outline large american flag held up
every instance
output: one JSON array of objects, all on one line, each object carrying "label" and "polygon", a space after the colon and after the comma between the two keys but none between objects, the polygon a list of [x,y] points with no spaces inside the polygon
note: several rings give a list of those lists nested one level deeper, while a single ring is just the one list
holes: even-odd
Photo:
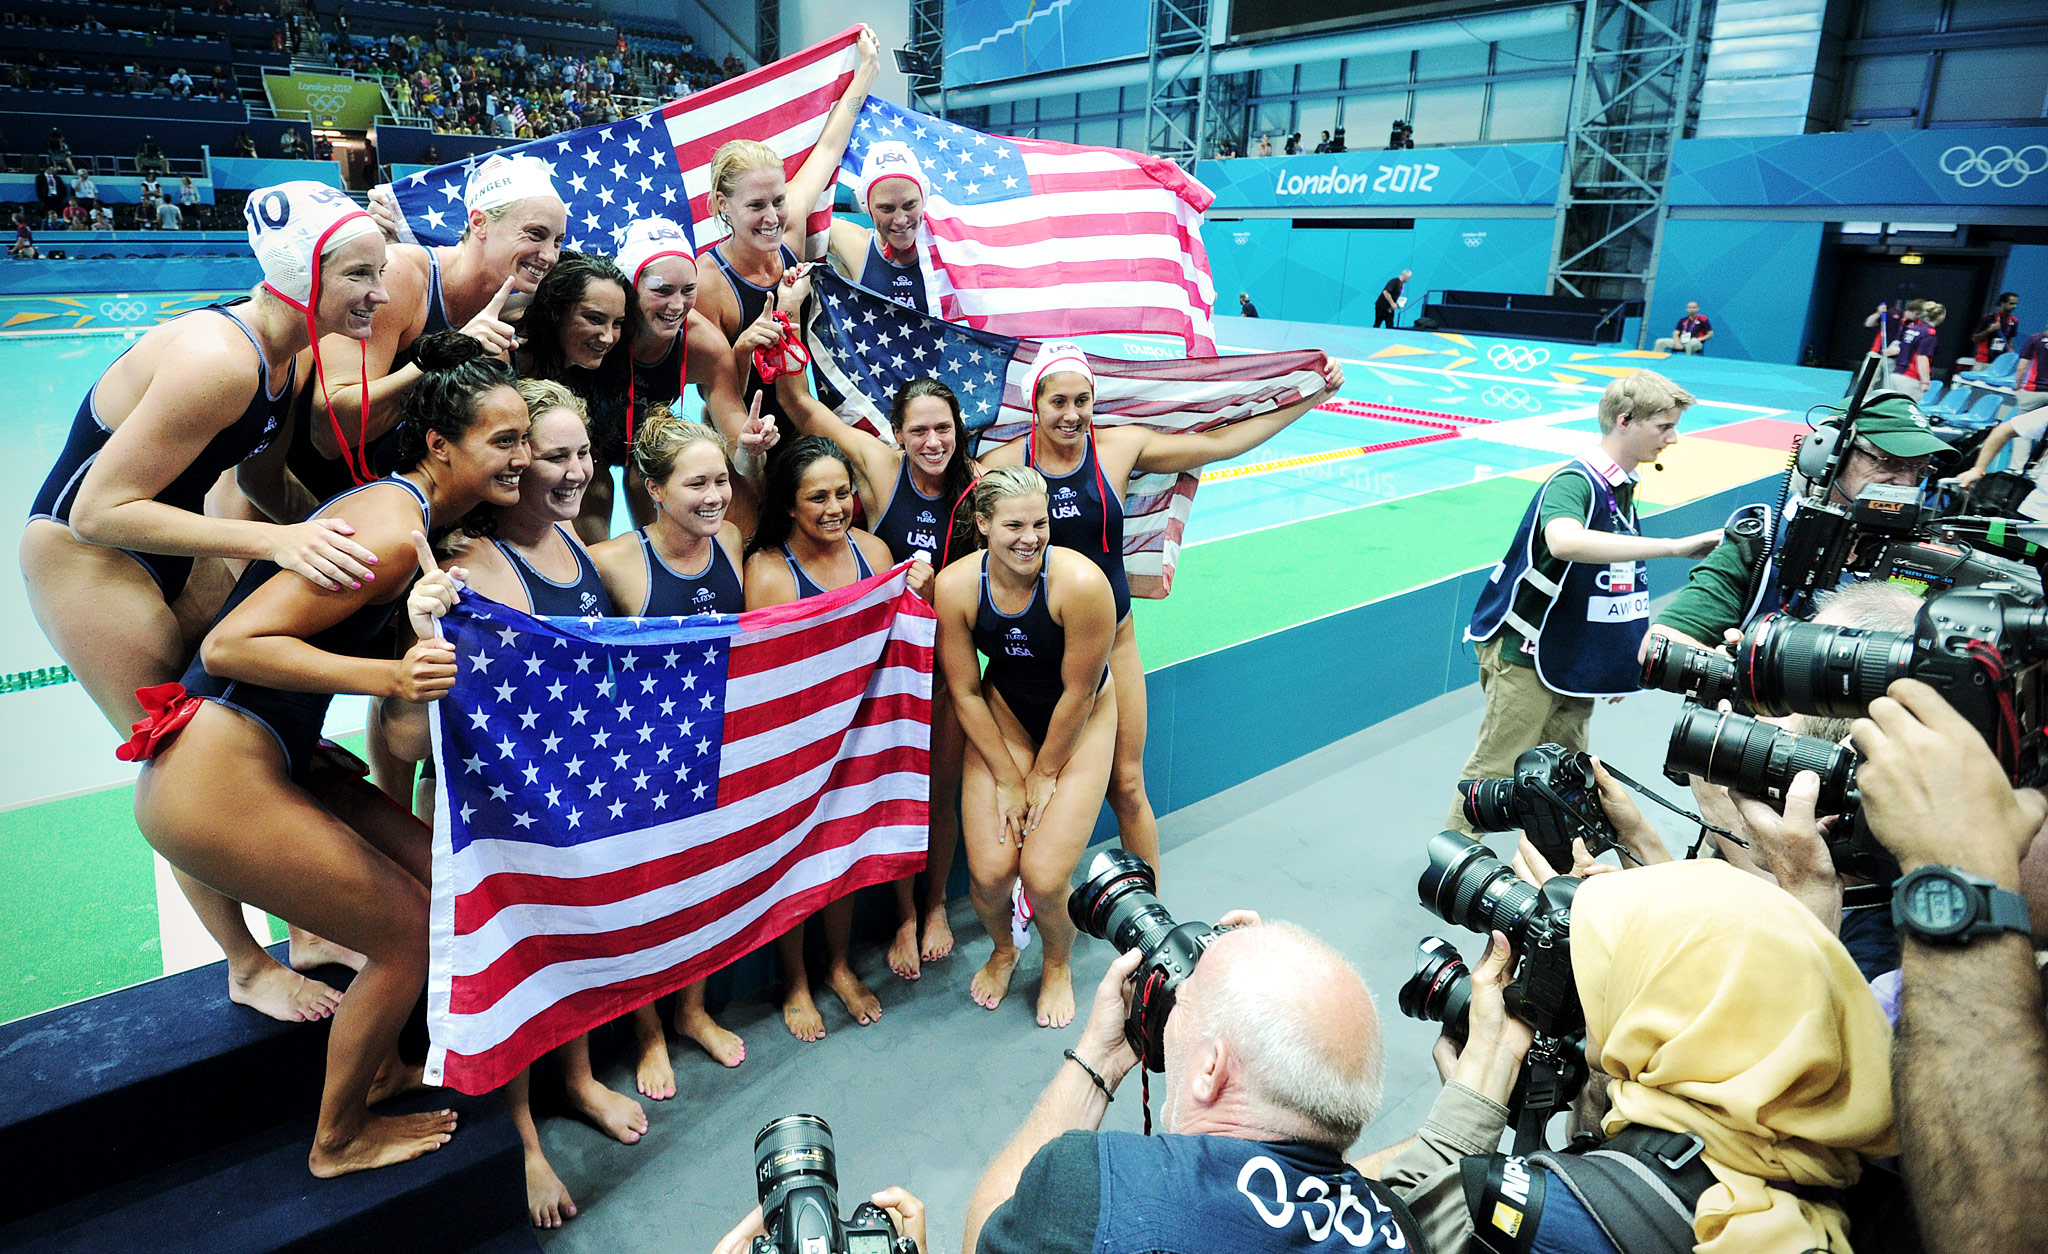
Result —
[{"label": "large american flag held up", "polygon": [[474,1094],[496,1089],[549,1049],[731,963],[839,896],[923,869],[927,844],[929,739],[935,615],[905,584],[906,565],[820,597],[730,617],[537,619],[469,593],[441,623],[459,658],[454,690],[434,707],[434,750],[442,784],[435,811],[430,928],[428,1081]]},{"label": "large american flag held up", "polygon": [[[938,377],[960,397],[967,427],[980,435],[983,449],[1027,434],[1034,417],[1024,387],[1040,342],[966,328],[925,315],[846,281],[825,265],[811,269],[814,293],[810,331],[814,368],[842,395],[841,414],[888,439],[887,409],[898,388],[923,374]],[[1162,432],[1203,431],[1283,408],[1321,391],[1326,355],[1318,349],[1285,352],[1133,362],[1090,355],[1097,382],[1094,421],[1104,425],[1138,423]],[[1136,596],[1158,598],[1168,594],[1198,478],[1191,473],[1135,476],[1125,489],[1125,561],[1131,589]]]},{"label": "large american flag held up", "polygon": [[[816,144],[828,114],[849,85],[858,63],[856,26],[820,44],[643,114],[497,150],[505,155],[533,155],[549,163],[568,210],[568,248],[612,254],[626,224],[640,216],[666,216],[688,224],[699,249],[719,240],[727,233],[709,207],[710,164],[718,146],[734,138],[762,141],[784,158],[785,174],[793,177]],[[401,212],[401,239],[425,245],[453,245],[466,224],[462,195],[479,157],[420,171],[399,180],[392,190]],[[809,213],[807,254],[821,257],[830,220],[830,187]]]},{"label": "large american flag held up", "polygon": [[867,97],[842,162],[842,179],[855,187],[870,143],[903,142],[916,155],[931,186],[920,239],[929,307],[948,320],[1009,335],[1049,338],[1109,332],[1164,333],[1182,338],[1190,356],[1214,356],[1214,288],[1200,236],[1201,217],[1214,199],[1208,189],[1171,161],[1125,150],[989,135]]}]

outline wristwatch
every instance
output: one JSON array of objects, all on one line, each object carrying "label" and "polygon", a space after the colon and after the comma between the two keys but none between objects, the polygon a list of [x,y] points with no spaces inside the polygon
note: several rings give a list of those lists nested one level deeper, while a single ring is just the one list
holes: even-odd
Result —
[{"label": "wristwatch", "polygon": [[2026,901],[2020,894],[1999,888],[1992,881],[1949,866],[1931,864],[1917,868],[1897,881],[1892,897],[1892,918],[1896,928],[1929,943],[1960,946],[1980,937],[2010,930],[2031,937],[2030,917]]}]

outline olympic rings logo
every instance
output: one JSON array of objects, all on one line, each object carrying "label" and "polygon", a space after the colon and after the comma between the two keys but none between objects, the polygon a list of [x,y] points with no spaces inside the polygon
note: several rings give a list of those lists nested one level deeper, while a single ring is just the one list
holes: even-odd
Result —
[{"label": "olympic rings logo", "polygon": [[311,112],[325,114],[335,114],[347,107],[351,100],[351,95],[330,91],[305,91],[302,96],[307,109]]},{"label": "olympic rings logo", "polygon": [[1524,345],[1507,345],[1495,344],[1488,349],[1487,358],[1490,364],[1497,368],[1526,372],[1548,363],[1550,355],[1546,348],[1530,348]]},{"label": "olympic rings logo", "polygon": [[1981,152],[1959,145],[1946,150],[1939,159],[1939,168],[1964,188],[1975,188],[1990,182],[2001,188],[2015,188],[2034,175],[2048,172],[2048,145],[2032,144],[2015,150],[2002,145],[1989,146]]},{"label": "olympic rings logo", "polygon": [[99,311],[102,316],[117,322],[134,322],[143,319],[148,312],[148,304],[139,300],[127,301],[102,301],[99,306]]},{"label": "olympic rings logo", "polygon": [[1512,409],[1534,412],[1542,410],[1542,402],[1521,388],[1494,386],[1488,388],[1480,397],[1481,403],[1490,407]]}]

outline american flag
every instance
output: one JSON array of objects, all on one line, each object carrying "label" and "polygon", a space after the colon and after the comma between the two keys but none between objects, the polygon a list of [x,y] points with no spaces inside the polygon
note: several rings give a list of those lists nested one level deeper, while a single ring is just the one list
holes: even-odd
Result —
[{"label": "american flag", "polygon": [[929,734],[935,618],[928,604],[905,588],[907,565],[813,599],[730,617],[537,619],[468,593],[441,623],[460,660],[454,690],[434,707],[434,748],[442,786],[436,803],[430,929],[428,1081],[475,1094],[496,1088],[548,1049],[731,963],[838,896],[922,869],[927,841]]},{"label": "american flag", "polygon": [[[966,328],[925,315],[850,283],[824,265],[811,269],[814,293],[810,331],[814,367],[841,395],[840,412],[888,439],[886,414],[896,390],[912,379],[929,374],[946,383],[961,399],[964,420],[985,448],[1028,434],[1033,416],[1024,388],[1040,342]],[[1131,361],[1089,356],[1097,382],[1094,420],[1105,425],[1136,423],[1164,432],[1202,431],[1283,408],[1321,391],[1326,355],[1317,349],[1284,352],[1152,361]],[[1125,494],[1125,568],[1134,595],[1156,598],[1167,596],[1198,478],[1193,474],[1152,474],[1133,477]]]},{"label": "american flag", "polygon": [[842,162],[842,179],[856,186],[870,144],[890,140],[908,145],[923,167],[931,189],[919,242],[927,279],[927,306],[948,320],[1004,334],[1045,338],[1112,332],[1166,333],[1183,339],[1190,355],[1214,356],[1214,289],[1199,227],[1213,193],[1171,161],[1121,149],[989,135],[870,97],[866,100]]},{"label": "american flag", "polygon": [[[709,207],[710,165],[717,148],[730,138],[761,140],[783,157],[786,174],[794,176],[818,140],[827,115],[849,85],[858,62],[858,26],[816,46],[643,114],[497,150],[505,155],[533,155],[548,163],[568,209],[568,248],[611,254],[628,223],[638,216],[664,216],[688,223],[700,249],[727,234]],[[392,189],[401,213],[401,238],[414,244],[453,245],[466,224],[462,196],[478,157],[417,172],[400,180]],[[808,219],[809,255],[821,255],[830,219],[830,187]]]}]

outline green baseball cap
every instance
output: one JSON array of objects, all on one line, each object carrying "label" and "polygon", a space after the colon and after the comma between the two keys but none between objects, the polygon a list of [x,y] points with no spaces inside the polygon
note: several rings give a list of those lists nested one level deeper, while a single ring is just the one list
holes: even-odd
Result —
[{"label": "green baseball cap", "polygon": [[[1951,451],[1952,446],[1933,433],[1929,421],[1911,398],[1901,393],[1879,393],[1861,410],[1856,423],[1856,436],[1867,440],[1888,455],[1901,458],[1923,457]],[[1839,409],[1846,411],[1846,397]]]}]

